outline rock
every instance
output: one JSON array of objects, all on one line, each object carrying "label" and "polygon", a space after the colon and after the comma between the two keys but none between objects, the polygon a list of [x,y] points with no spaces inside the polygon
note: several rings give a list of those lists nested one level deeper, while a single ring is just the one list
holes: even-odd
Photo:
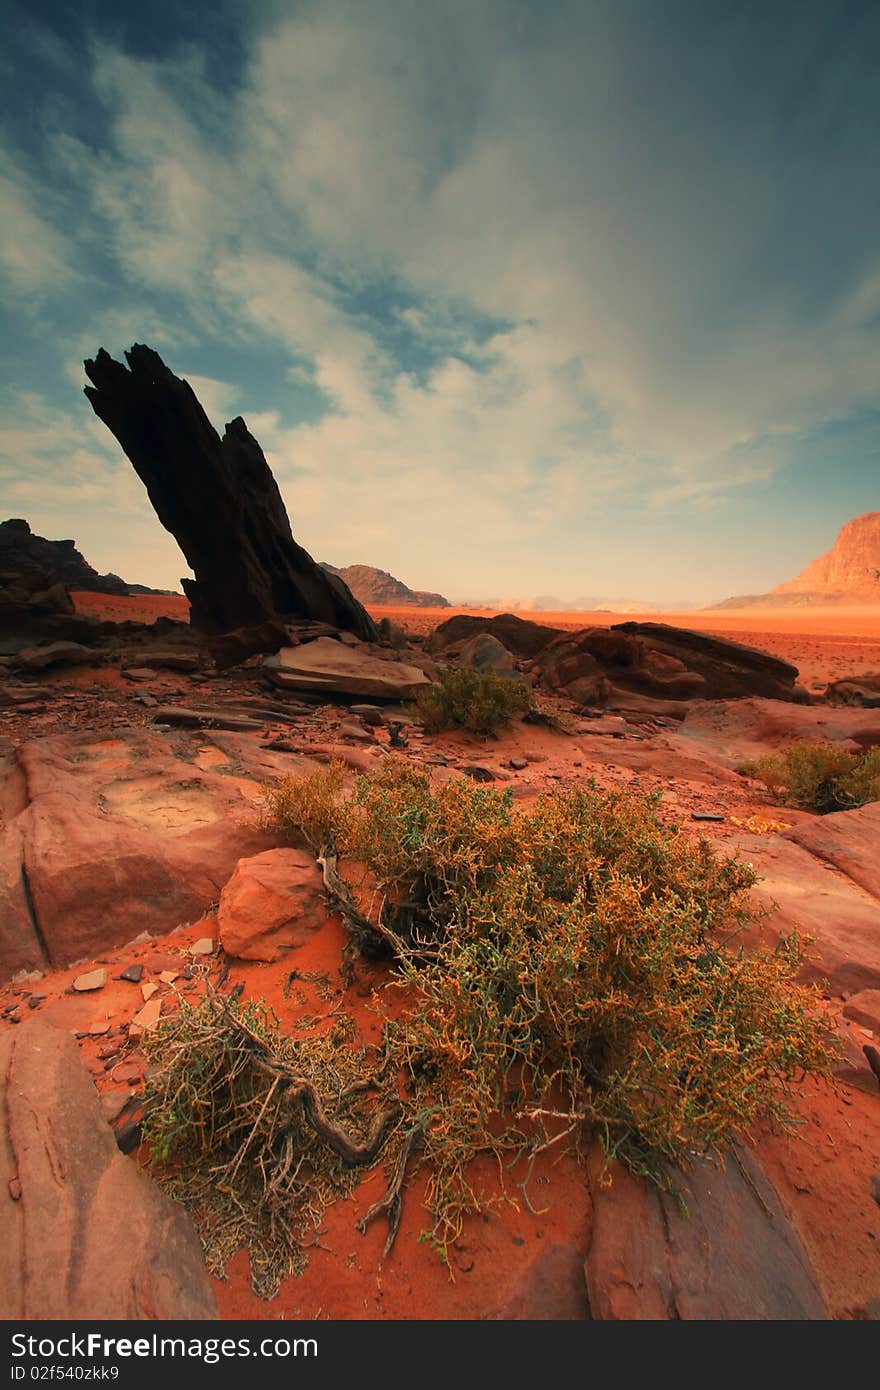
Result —
[{"label": "rock", "polygon": [[722,1169],[701,1160],[681,1179],[686,1212],[674,1197],[647,1186],[615,1162],[610,1166],[611,1186],[602,1181],[602,1158],[594,1151],[589,1159],[594,1225],[586,1265],[587,1291],[593,1318],[604,1320],[822,1320],[826,1315],[816,1279],[797,1234],[785,1215],[776,1193],[751,1150],[736,1147]]},{"label": "rock", "polygon": [[73,989],[78,992],[88,992],[101,989],[105,986],[107,979],[107,969],[99,968],[76,977],[73,982]]},{"label": "rock", "polygon": [[153,1031],[157,1027],[161,1017],[162,1005],[161,999],[155,998],[149,998],[138,1012],[132,1019],[129,1028],[129,1038],[133,1041],[139,1040],[145,1032]]},{"label": "rock", "polygon": [[348,722],[344,722],[340,724],[338,731],[340,737],[360,742],[365,742],[369,743],[373,741],[373,737],[364,727]]},{"label": "rock", "polygon": [[880,713],[869,710],[802,705],[761,698],[702,704],[686,709],[679,735],[667,740],[669,746],[692,751],[695,744],[725,766],[735,768],[800,741],[840,743],[854,751],[880,744]]},{"label": "rock", "polygon": [[858,677],[843,679],[831,683],[824,689],[824,699],[832,705],[847,705],[875,709],[880,708],[880,673],[867,673]]},{"label": "rock", "polygon": [[134,964],[125,968],[120,974],[119,979],[134,983],[140,983],[143,977],[144,972],[144,968],[142,964]]},{"label": "rock", "polygon": [[134,682],[148,681],[155,679],[155,670],[149,667],[140,667],[123,669],[120,673],[124,679]]},{"label": "rock", "polygon": [[83,590],[126,596],[129,587],[117,575],[100,575],[85,560],[72,540],[51,541],[34,534],[25,519],[11,519],[0,524],[0,571],[5,576],[15,576],[37,602],[56,604],[58,589],[64,593],[70,606],[58,606],[55,611],[73,612],[73,608],[66,593],[66,589]]},{"label": "rock", "polygon": [[509,651],[522,658],[534,658],[554,639],[564,635],[564,631],[519,618],[512,614],[503,614],[488,618],[459,614],[438,625],[429,638],[426,648],[432,653],[444,655],[458,648],[475,635],[485,633],[495,638]]},{"label": "rock", "polygon": [[327,915],[323,878],[312,856],[303,850],[281,848],[240,860],[232,877],[222,890],[218,912],[221,944],[228,955],[244,959],[271,961],[281,958],[287,949],[300,945],[324,925]]},{"label": "rock", "polygon": [[201,657],[198,652],[175,649],[159,650],[150,651],[138,651],[138,657],[141,667],[149,671],[152,678],[156,669],[164,669],[186,673],[198,672],[201,662]]},{"label": "rock", "polygon": [[868,1094],[876,1096],[880,1090],[880,1083],[863,1049],[852,1035],[850,1029],[843,1020],[838,1020],[836,1030],[842,1053],[833,1067],[833,1075],[837,1081]]},{"label": "rock", "polygon": [[188,383],[175,377],[155,351],[137,344],[126,355],[128,370],[102,350],[84,366],[92,385],[84,390],[94,410],[117,438],[145,485],[161,523],[175,536],[196,578],[181,581],[191,604],[191,623],[206,634],[216,634],[292,617],[319,619],[373,641],[377,635],[375,625],[338,576],[328,574],[294,541],[281,495],[260,447],[239,416],[228,425],[221,441]]},{"label": "rock", "polygon": [[269,679],[278,687],[298,691],[311,691],[399,700],[409,699],[431,684],[430,678],[419,668],[402,662],[377,656],[367,645],[354,649],[328,638],[319,639],[294,648],[282,648],[276,655],[265,658],[263,665]]},{"label": "rock", "polygon": [[850,997],[846,1002],[843,1009],[844,1016],[880,1035],[880,989],[873,989],[860,992]]},{"label": "rock", "polygon": [[230,632],[214,635],[208,643],[217,669],[222,671],[242,663],[255,655],[277,651],[283,646],[295,644],[290,627],[276,620],[245,628],[238,628]]},{"label": "rock", "polygon": [[0,1038],[0,1177],[20,1184],[20,1200],[3,1204],[0,1246],[0,1303],[6,1317],[18,1320],[184,1320],[217,1318],[216,1300],[203,1262],[200,1244],[189,1216],[160,1191],[144,1170],[119,1152],[111,1129],[103,1117],[95,1089],[71,1036],[32,1019],[15,1033]]},{"label": "rock", "polygon": [[146,982],[141,985],[141,991],[144,1002],[148,1002],[157,992],[160,986],[155,982]]},{"label": "rock", "polygon": [[286,770],[307,770],[307,762],[262,751],[251,737],[213,732],[212,743],[228,739],[231,764],[200,769],[191,761],[199,744],[184,733],[172,739],[151,729],[125,728],[103,739],[87,732],[55,735],[22,744],[0,769],[0,789],[6,809],[0,829],[0,979],[26,968],[61,967],[133,941],[143,930],[155,935],[201,919],[242,856],[270,847],[276,839],[260,825],[256,803],[266,782]]},{"label": "rock", "polygon": [[494,782],[496,779],[496,770],[485,765],[479,764],[461,765],[461,772],[472,780],[477,782],[484,783]]},{"label": "rock", "polygon": [[179,706],[159,706],[153,716],[153,722],[164,724],[179,728],[214,728],[240,732],[253,732],[263,728],[263,722],[242,716],[227,715],[217,710],[195,710]]},{"label": "rock", "polygon": [[458,663],[483,673],[490,673],[503,678],[525,680],[517,670],[512,654],[493,634],[483,632],[475,634],[464,642],[458,651],[457,657]]},{"label": "rock", "polygon": [[79,643],[70,641],[56,641],[37,647],[27,648],[18,652],[14,662],[16,669],[27,671],[40,671],[56,665],[66,665],[94,663],[97,659],[94,650]]},{"label": "rock", "polygon": [[189,949],[190,954],[196,956],[204,956],[213,954],[216,948],[216,942],[214,938],[210,937],[201,937],[192,943]]},{"label": "rock", "polygon": [[514,770],[519,771],[526,769],[528,766],[528,759],[523,757],[512,757],[509,761],[509,767]]},{"label": "rock", "polygon": [[366,725],[373,727],[382,725],[383,721],[383,712],[380,706],[369,704],[354,704],[350,706],[351,713],[359,716]]},{"label": "rock", "polygon": [[544,1245],[509,1295],[490,1316],[491,1320],[545,1320],[560,1321],[589,1320],[591,1316],[586,1287],[583,1255],[573,1246],[562,1243],[549,1243]]},{"label": "rock", "polygon": [[785,833],[787,838],[809,850],[812,854],[850,878],[875,898],[880,900],[880,802],[874,802],[852,810],[832,813],[798,824]]},{"label": "rock", "polygon": [[826,982],[833,992],[841,994],[880,987],[880,904],[848,879],[838,874],[785,835],[760,836],[732,827],[718,844],[728,851],[736,850],[761,876],[753,895],[771,910],[759,927],[742,938],[743,943],[760,939],[771,944],[793,931],[813,938],[799,973],[800,979]]}]

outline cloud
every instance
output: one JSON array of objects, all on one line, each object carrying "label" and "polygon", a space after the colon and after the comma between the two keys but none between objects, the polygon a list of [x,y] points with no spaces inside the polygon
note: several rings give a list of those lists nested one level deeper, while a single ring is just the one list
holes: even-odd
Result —
[{"label": "cloud", "polygon": [[0,205],[4,209],[0,221],[0,269],[12,291],[21,296],[43,295],[49,292],[62,290],[75,280],[76,274],[63,236],[40,212],[40,194],[33,182],[11,157],[0,153]]}]

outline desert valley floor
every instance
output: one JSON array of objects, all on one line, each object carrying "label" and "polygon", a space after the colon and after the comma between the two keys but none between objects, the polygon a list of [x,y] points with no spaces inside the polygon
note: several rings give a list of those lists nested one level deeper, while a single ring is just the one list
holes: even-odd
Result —
[{"label": "desert valley floor", "polygon": [[[806,1254],[828,1317],[858,1320],[880,1316],[880,1087],[862,1049],[880,1046],[876,1030],[844,1013],[851,995],[880,989],[880,875],[876,815],[838,844],[819,836],[816,817],[771,804],[762,787],[736,771],[745,758],[801,738],[854,739],[863,746],[880,743],[880,711],[750,699],[700,706],[683,721],[568,713],[568,731],[516,724],[496,738],[411,731],[402,756],[424,762],[441,779],[475,764],[526,802],[543,790],[595,779],[602,788],[632,787],[661,793],[661,816],[752,860],[764,879],[758,893],[779,907],[766,929],[801,923],[817,937],[821,957],[812,973],[828,981],[821,1005],[846,1050],[835,1086],[803,1083],[793,1089],[801,1125],[791,1136],[763,1128],[756,1136],[762,1168]],[[323,703],[292,721],[266,715],[255,732],[157,727],[155,707],[257,698],[256,674],[248,666],[210,675],[156,669],[148,680],[125,677],[120,661],[43,672],[33,699],[0,709],[0,745],[7,759],[23,748],[26,774],[39,784],[76,756],[79,781],[122,823],[167,840],[189,822],[206,826],[222,812],[252,827],[253,852],[268,845],[258,824],[262,788],[275,777],[339,756],[353,769],[368,769],[389,753],[386,727],[359,727],[343,704]],[[423,1242],[422,1173],[408,1187],[397,1242],[384,1260],[382,1222],[359,1235],[356,1222],[384,1190],[382,1166],[369,1172],[349,1199],[329,1208],[307,1268],[268,1303],[253,1295],[245,1254],[232,1259],[225,1279],[212,1280],[222,1318],[384,1319],[586,1316],[576,1276],[594,1238],[595,1198],[579,1164],[559,1147],[540,1155],[531,1174],[507,1174],[509,1197],[469,1221],[447,1270]],[[296,967],[312,980],[287,991],[291,957],[270,963],[191,954],[193,944],[217,933],[211,913],[174,930],[151,935],[138,919],[129,944],[58,970],[19,977],[0,987],[0,1040],[34,1015],[74,1034],[111,1125],[135,1113],[147,1062],[127,1029],[145,1002],[144,983],[168,1011],[179,994],[192,1000],[211,977],[270,1001],[286,1027],[319,1028],[328,1015],[351,1014],[363,1042],[374,1041],[378,1024],[371,1006],[388,981],[380,968],[359,964],[350,984],[339,978],[344,932],[335,916],[296,950]],[[799,667],[801,683],[812,693],[841,678],[880,671],[880,609],[788,610],[644,616],[752,644]],[[126,598],[75,594],[78,611],[120,621],[187,616],[185,599],[153,595]],[[398,609],[373,612],[422,637],[457,610]],[[518,614],[567,629],[621,621],[615,614]],[[557,1304],[536,1314],[532,1300],[548,1296],[537,1271],[546,1257]],[[96,991],[74,992],[72,981],[93,969],[106,969],[106,984]],[[497,1174],[489,1165],[478,1176],[488,1198],[499,1195]],[[76,837],[74,804],[61,819]],[[142,966],[137,983],[119,977],[131,966]]]}]

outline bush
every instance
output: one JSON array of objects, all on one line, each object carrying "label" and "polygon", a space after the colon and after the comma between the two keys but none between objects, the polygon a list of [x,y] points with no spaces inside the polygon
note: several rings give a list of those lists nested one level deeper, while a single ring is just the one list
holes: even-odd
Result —
[{"label": "bush", "polygon": [[780,754],[767,756],[745,767],[743,771],[763,782],[777,801],[793,807],[815,811],[821,814],[854,808],[880,799],[880,749],[873,748],[857,755],[832,743],[799,743]]},{"label": "bush", "polygon": [[[427,1196],[435,1218],[430,1236],[443,1251],[458,1234],[463,1214],[479,1205],[467,1179],[467,1162],[479,1152],[509,1159],[587,1130],[636,1172],[668,1184],[669,1165],[722,1146],[762,1114],[786,1118],[784,1083],[802,1070],[826,1073],[830,1054],[812,1011],[813,991],[787,983],[802,955],[796,937],[782,941],[774,951],[737,952],[731,940],[762,913],[748,892],[757,877],[749,866],[658,822],[654,798],[606,796],[593,788],[544,797],[529,811],[517,807],[509,793],[456,780],[434,788],[424,771],[390,762],[377,773],[358,778],[338,822],[338,850],[367,866],[378,882],[375,924],[395,945],[397,979],[411,988],[412,1009],[385,1023],[389,1052],[406,1080],[409,1114],[420,1127],[431,1174]],[[298,801],[315,812],[308,780],[288,779],[286,805],[295,816]]]},{"label": "bush", "polygon": [[483,673],[467,667],[450,667],[443,672],[438,682],[418,694],[416,707],[427,732],[434,733],[458,727],[480,734],[492,734],[509,724],[514,717],[526,713],[532,706],[532,692],[519,681],[500,677],[490,672]]}]

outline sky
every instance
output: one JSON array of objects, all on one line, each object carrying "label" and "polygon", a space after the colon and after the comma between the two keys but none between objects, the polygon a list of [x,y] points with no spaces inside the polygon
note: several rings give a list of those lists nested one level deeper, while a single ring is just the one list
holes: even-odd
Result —
[{"label": "sky", "polygon": [[186,563],[152,511],[141,482],[83,395],[83,358],[145,342],[194,387],[217,429],[240,413],[260,441],[282,490],[296,539],[321,561],[370,564],[453,599],[613,596],[661,606],[766,591],[830,547],[841,524],[880,503],[880,6],[843,0],[693,0],[166,0],[121,6],[117,0],[8,0],[0,75],[0,516],[24,516],[41,535],[74,539],[91,563],[135,582],[176,589]]}]

